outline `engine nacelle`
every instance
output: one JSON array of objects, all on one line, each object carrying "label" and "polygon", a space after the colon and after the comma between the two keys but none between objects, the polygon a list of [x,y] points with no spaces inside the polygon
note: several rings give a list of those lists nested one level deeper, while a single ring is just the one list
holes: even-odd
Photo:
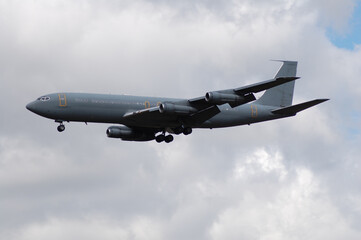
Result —
[{"label": "engine nacelle", "polygon": [[228,94],[216,92],[207,92],[205,96],[205,100],[210,103],[219,105],[220,104],[228,103],[241,102],[245,99],[243,98],[245,97],[234,94]]},{"label": "engine nacelle", "polygon": [[233,108],[233,106],[237,106],[251,101],[255,100],[255,98],[253,94],[250,94],[243,96],[235,94],[222,93],[216,92],[207,92],[205,96],[205,100],[210,103],[218,105],[223,105],[221,104],[229,103]]},{"label": "engine nacelle", "polygon": [[107,129],[106,133],[109,138],[119,138],[123,140],[132,141],[149,141],[154,139],[155,138],[155,134],[132,129],[126,126],[112,126]]},{"label": "engine nacelle", "polygon": [[173,114],[171,113],[183,114],[185,115],[190,114],[198,111],[197,110],[197,109],[190,106],[187,106],[170,103],[163,103],[159,105],[159,112],[162,113]]}]

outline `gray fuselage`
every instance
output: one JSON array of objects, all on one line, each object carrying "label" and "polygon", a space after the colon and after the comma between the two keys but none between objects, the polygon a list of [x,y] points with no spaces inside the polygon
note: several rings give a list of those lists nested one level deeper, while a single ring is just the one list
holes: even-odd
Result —
[{"label": "gray fuselage", "polygon": [[[159,128],[172,127],[179,125],[178,116],[169,115],[164,118],[156,118],[152,121],[148,121],[146,125],[142,126],[135,124],[124,117],[125,114],[158,106],[162,103],[169,102],[183,102],[188,100],[182,99],[163,98],[123,95],[115,95],[80,93],[54,93],[39,98],[35,101],[28,104],[27,108],[37,114],[58,121],[69,121],[85,122],[108,123],[122,124],[132,127]],[[270,120],[287,116],[278,115],[270,112],[276,107],[249,103],[233,108],[227,104],[219,105],[220,113],[200,124],[188,126],[194,128],[214,128],[234,126],[248,124]]]}]

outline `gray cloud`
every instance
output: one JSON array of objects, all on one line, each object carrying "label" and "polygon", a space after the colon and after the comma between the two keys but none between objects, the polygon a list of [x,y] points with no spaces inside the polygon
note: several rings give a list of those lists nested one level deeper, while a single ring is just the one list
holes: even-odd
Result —
[{"label": "gray cloud", "polygon": [[[86,1],[78,2],[46,1],[30,2],[0,1],[0,79],[1,83],[0,158],[0,236],[7,239],[207,239],[271,239],[338,238],[360,239],[361,194],[358,184],[361,175],[358,160],[360,152],[360,50],[349,51],[338,49],[330,43],[324,34],[326,26],[342,27],[347,20],[353,1],[342,4],[335,1],[326,6],[322,1],[274,1],[185,1],[179,2],[157,1]],[[247,126],[226,129],[196,130],[190,137],[180,136],[171,144],[141,143],[122,142],[105,137],[106,124],[67,124],[67,130],[61,134],[57,133],[55,124],[25,110],[26,103],[45,93],[60,91],[71,91],[188,97],[203,95],[208,90],[233,87],[268,79],[277,71],[278,64],[267,60],[275,58],[298,60],[300,80],[296,84],[295,103],[318,97],[330,97],[331,101],[304,112],[293,118]]]}]

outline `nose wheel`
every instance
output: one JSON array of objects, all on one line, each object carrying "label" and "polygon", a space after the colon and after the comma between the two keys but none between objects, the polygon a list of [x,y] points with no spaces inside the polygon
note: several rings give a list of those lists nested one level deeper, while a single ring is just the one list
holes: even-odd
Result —
[{"label": "nose wheel", "polygon": [[61,123],[57,128],[57,129],[59,132],[63,132],[65,129],[65,128],[64,124]]}]

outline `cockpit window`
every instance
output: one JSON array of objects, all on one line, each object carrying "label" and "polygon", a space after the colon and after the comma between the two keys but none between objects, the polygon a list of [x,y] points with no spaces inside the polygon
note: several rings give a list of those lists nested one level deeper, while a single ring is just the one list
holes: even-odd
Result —
[{"label": "cockpit window", "polygon": [[47,96],[44,96],[40,97],[36,100],[45,101],[49,101],[50,99],[51,98]]}]

